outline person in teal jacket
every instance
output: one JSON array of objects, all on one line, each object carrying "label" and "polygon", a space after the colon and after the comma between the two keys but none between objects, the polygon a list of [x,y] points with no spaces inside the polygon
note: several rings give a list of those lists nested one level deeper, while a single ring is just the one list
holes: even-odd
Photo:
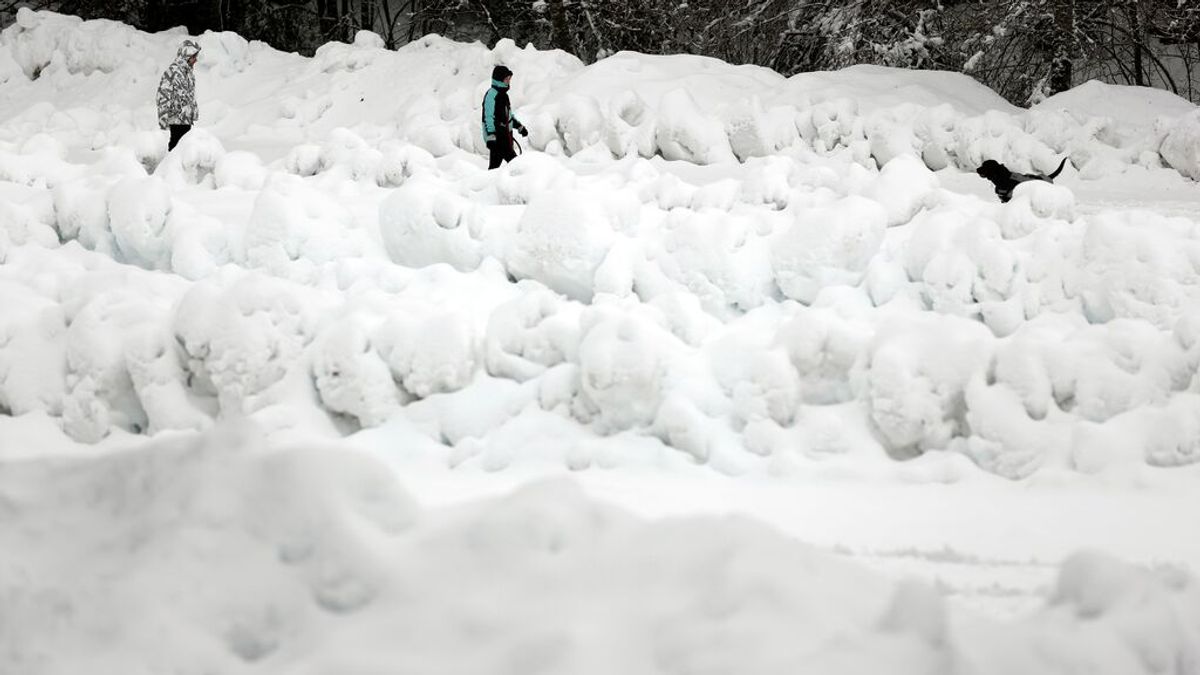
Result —
[{"label": "person in teal jacket", "polygon": [[508,94],[513,72],[503,65],[497,65],[493,70],[491,87],[485,95],[483,102],[482,121],[484,139],[489,150],[489,170],[497,168],[503,163],[514,159],[516,155],[513,146],[512,130],[515,128],[522,136],[528,136],[528,131],[512,112]]}]

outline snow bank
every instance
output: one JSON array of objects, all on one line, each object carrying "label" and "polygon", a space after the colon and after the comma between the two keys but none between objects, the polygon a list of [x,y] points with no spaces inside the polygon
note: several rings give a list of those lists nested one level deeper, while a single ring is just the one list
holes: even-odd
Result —
[{"label": "snow bank", "polygon": [[[203,50],[197,69],[202,128],[242,131],[285,147],[288,169],[305,176],[328,169],[328,142],[348,132],[366,141],[355,161],[363,174],[380,163],[374,143],[399,136],[437,157],[483,151],[478,125],[479,105],[491,66],[502,62],[515,70],[514,106],[530,125],[532,148],[571,155],[599,151],[615,157],[654,156],[706,164],[791,152],[799,144],[824,153],[848,152],[882,166],[900,154],[921,158],[931,169],[976,167],[984,158],[998,159],[1021,170],[1052,167],[1051,155],[1067,152],[1079,168],[1103,157],[1107,169],[1157,162],[1161,134],[1150,128],[1191,111],[1183,100],[1150,90],[1088,84],[1043,102],[1034,111],[1020,111],[965,74],[857,66],[833,73],[803,73],[787,79],[767,69],[688,55],[652,56],[623,52],[588,66],[561,52],[539,52],[502,39],[493,50],[428,36],[392,52],[379,47],[378,35],[323,46],[312,60],[283,55],[229,33],[208,33],[199,37]],[[149,122],[153,86],[180,39],[174,34],[146,35],[119,24],[25,10],[0,37],[0,50],[24,75],[6,83],[28,95],[83,79],[91,113],[72,108],[60,114],[20,118],[21,127],[68,134],[75,144],[94,144],[108,134],[123,136]],[[1105,110],[1120,110],[1104,120],[1090,119],[1102,99]],[[408,95],[394,96],[391,88],[401,76]],[[254,75],[259,67],[277,73],[266,82]],[[48,95],[50,111],[64,99]],[[10,128],[18,122],[9,112],[5,121]],[[145,103],[129,112],[132,101]]]},{"label": "snow bank", "polygon": [[1050,97],[1032,106],[1033,110],[1066,112],[1080,119],[1103,117],[1119,124],[1148,129],[1153,129],[1159,120],[1165,118],[1178,118],[1196,111],[1196,105],[1169,91],[1150,87],[1114,85],[1092,80],[1068,90]]},{"label": "snow bank", "polygon": [[1200,110],[1196,110],[1179,119],[1170,129],[1162,143],[1161,152],[1164,160],[1173,168],[1195,180],[1200,180],[1200,120]]},{"label": "snow bank", "polygon": [[419,510],[384,465],[358,452],[317,448],[267,449],[255,429],[224,424],[211,433],[163,441],[109,456],[55,462],[7,462],[0,474],[0,492],[14,526],[0,529],[6,573],[0,580],[10,627],[0,638],[0,670],[35,673],[201,668],[226,672],[368,672],[415,669],[478,674],[503,669],[572,673],[710,669],[767,674],[800,662],[820,673],[925,673],[932,665],[967,661],[982,673],[1155,673],[1194,661],[1200,648],[1194,626],[1200,615],[1200,586],[1185,571],[1137,569],[1096,553],[1069,558],[1044,609],[1006,625],[968,615],[933,588],[912,582],[897,586],[748,519],[696,517],[647,522],[588,498],[569,481],[542,483],[500,498],[447,511]]},{"label": "snow bank", "polygon": [[[586,67],[570,56],[500,42],[491,50],[430,36],[389,52],[370,33],[305,60],[226,34],[206,34],[198,75],[202,121],[169,155],[152,113],[152,89],[180,34],[141,34],[118,25],[25,11],[0,37],[0,55],[16,64],[0,91],[0,286],[13,308],[0,322],[0,411],[43,415],[78,441],[201,428],[228,417],[247,416],[278,428],[344,436],[402,419],[448,450],[440,462],[470,470],[535,461],[574,467],[648,462],[705,463],[721,472],[767,474],[840,455],[854,462],[958,452],[992,473],[1019,479],[1046,468],[1091,472],[1192,463],[1197,350],[1194,309],[1200,301],[1200,229],[1188,199],[1155,210],[1131,205],[1152,182],[1184,195],[1193,185],[1160,165],[1156,146],[1171,125],[1149,120],[1134,91],[1107,92],[1130,102],[1127,117],[1085,118],[1075,108],[1101,95],[1093,85],[1035,111],[1018,111],[962,75],[861,68],[783,78],[772,71],[690,56],[617,55]],[[531,130],[524,155],[497,171],[485,171],[476,107],[497,62],[517,70],[514,105]],[[1050,171],[1064,155],[1073,163],[1057,184],[1026,183],[1003,205],[971,170],[987,157],[1021,170]],[[1186,116],[1162,145],[1167,159],[1190,150]]]}]

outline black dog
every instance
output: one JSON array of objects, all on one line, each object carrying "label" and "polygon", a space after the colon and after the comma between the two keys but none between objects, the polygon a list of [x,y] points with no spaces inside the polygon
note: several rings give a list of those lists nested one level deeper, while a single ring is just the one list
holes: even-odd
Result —
[{"label": "black dog", "polygon": [[1034,180],[1052,182],[1062,171],[1068,159],[1064,158],[1056,170],[1048,175],[1018,173],[1011,171],[1004,165],[994,160],[987,160],[976,170],[978,175],[992,182],[995,188],[995,192],[1003,204],[1010,200],[1017,185],[1023,182]]}]

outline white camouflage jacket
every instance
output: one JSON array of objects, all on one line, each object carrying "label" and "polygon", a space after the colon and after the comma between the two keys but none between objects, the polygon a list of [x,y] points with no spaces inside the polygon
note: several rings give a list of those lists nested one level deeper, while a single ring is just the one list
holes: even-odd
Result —
[{"label": "white camouflage jacket", "polygon": [[180,46],[176,58],[163,74],[157,93],[158,120],[160,128],[166,129],[171,125],[192,125],[198,118],[198,108],[195,95],[195,79],[193,69],[187,62],[190,57],[198,54],[200,50],[199,45],[188,39]]}]

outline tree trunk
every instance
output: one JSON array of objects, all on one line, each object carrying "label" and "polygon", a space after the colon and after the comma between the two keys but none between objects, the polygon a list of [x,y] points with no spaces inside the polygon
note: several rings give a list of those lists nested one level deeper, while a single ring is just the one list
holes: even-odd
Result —
[{"label": "tree trunk", "polygon": [[591,63],[608,54],[607,46],[596,25],[589,7],[588,0],[580,0],[579,6],[583,13],[594,37],[597,45],[596,53],[587,55],[581,54],[577,54],[587,62]]},{"label": "tree trunk", "polygon": [[1074,43],[1074,8],[1075,0],[1053,0],[1055,37],[1050,83],[1051,94],[1056,94],[1071,89],[1073,76],[1071,59]]},{"label": "tree trunk", "polygon": [[335,34],[337,28],[339,15],[339,0],[316,0],[316,4],[319,24],[319,29],[321,34],[320,38],[322,42],[337,38]]},{"label": "tree trunk", "polygon": [[563,0],[548,0],[547,4],[551,23],[551,47],[570,53],[574,53],[574,46],[568,26]]},{"label": "tree trunk", "polygon": [[1135,84],[1139,86],[1147,86],[1146,71],[1143,52],[1145,40],[1145,28],[1142,13],[1142,0],[1129,0],[1131,25],[1131,31],[1134,42],[1134,62]]}]

